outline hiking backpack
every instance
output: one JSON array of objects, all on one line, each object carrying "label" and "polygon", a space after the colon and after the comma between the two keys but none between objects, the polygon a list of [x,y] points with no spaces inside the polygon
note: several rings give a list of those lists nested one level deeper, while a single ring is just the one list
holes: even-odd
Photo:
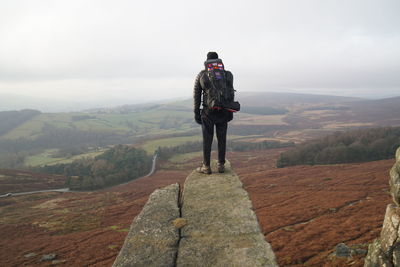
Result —
[{"label": "hiking backpack", "polygon": [[[231,73],[225,71],[223,63],[221,59],[211,59],[204,62],[206,69],[204,73],[200,82],[204,90],[203,94],[203,105],[210,109],[218,110],[222,109],[226,109],[233,112],[238,111],[240,107],[238,108],[239,103],[234,101],[234,97],[233,78],[230,79],[233,80],[228,82],[227,75],[232,75]],[[234,103],[238,103],[235,107]]]}]

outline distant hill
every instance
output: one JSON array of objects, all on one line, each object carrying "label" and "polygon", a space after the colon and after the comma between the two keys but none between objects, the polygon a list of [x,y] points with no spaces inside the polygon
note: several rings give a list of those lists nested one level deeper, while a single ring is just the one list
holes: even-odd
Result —
[{"label": "distant hill", "polygon": [[373,100],[366,101],[369,103],[380,105],[387,105],[392,106],[397,105],[397,108],[400,101],[400,96],[396,97],[386,98],[383,99]]},{"label": "distant hill", "polygon": [[380,125],[386,126],[387,125],[400,125],[400,97],[393,97],[384,99],[374,100],[362,101],[352,104],[351,108],[357,120],[364,122],[376,122]]},{"label": "distant hill", "polygon": [[244,106],[248,105],[253,106],[261,106],[284,107],[305,104],[315,104],[319,103],[332,104],[336,104],[351,103],[366,100],[361,98],[324,95],[310,94],[288,93],[266,92],[237,92],[237,98],[241,103]]},{"label": "distant hill", "polygon": [[122,114],[136,112],[142,112],[152,110],[173,110],[171,109],[178,110],[187,110],[192,108],[192,99],[170,99],[166,100],[135,104],[130,104],[120,105],[112,107],[102,107],[86,109],[81,112],[90,113],[117,113]]},{"label": "distant hill", "polygon": [[40,114],[41,114],[41,112],[36,110],[23,110],[19,111],[0,111],[0,136],[7,133],[8,132],[25,122]]},{"label": "distant hill", "polygon": [[249,106],[254,107],[262,106],[276,108],[284,108],[292,111],[287,117],[286,122],[297,124],[296,127],[301,127],[301,124],[307,127],[316,128],[323,126],[324,128],[337,127],[349,127],[400,126],[400,97],[396,97],[374,100],[369,100],[361,98],[323,95],[284,93],[276,93],[260,92],[246,93],[239,93],[237,97],[241,103],[243,107]]}]

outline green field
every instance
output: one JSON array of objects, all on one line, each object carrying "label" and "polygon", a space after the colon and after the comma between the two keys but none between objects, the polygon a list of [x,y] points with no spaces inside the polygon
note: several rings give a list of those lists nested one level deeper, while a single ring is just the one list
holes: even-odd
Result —
[{"label": "green field", "polygon": [[46,126],[50,126],[58,128],[65,128],[76,129],[82,131],[111,132],[120,135],[144,136],[153,135],[168,134],[180,132],[185,132],[192,129],[195,126],[193,122],[192,113],[185,109],[166,105],[161,107],[141,112],[133,112],[121,114],[115,113],[43,113],[22,124],[0,137],[2,139],[9,139],[13,140],[21,138],[30,139],[34,139],[44,132]]}]

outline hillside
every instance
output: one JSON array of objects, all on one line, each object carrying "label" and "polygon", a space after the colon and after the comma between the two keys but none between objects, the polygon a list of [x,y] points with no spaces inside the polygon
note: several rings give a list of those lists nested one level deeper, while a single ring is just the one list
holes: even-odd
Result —
[{"label": "hillside", "polygon": [[400,114],[400,97],[394,97],[392,98],[381,99],[377,100],[363,101],[356,103],[352,106],[352,110],[354,113],[354,120],[365,122],[374,122],[378,125],[400,125],[400,119],[398,115]]},{"label": "hillside", "polygon": [[343,243],[354,248],[366,249],[369,243],[379,235],[381,228],[386,205],[391,201],[387,192],[388,171],[393,164],[394,160],[388,160],[357,164],[345,164],[329,166],[300,166],[275,169],[273,165],[280,150],[274,152],[255,154],[251,153],[236,154],[236,157],[230,157],[232,163],[249,193],[266,239],[270,242],[277,257],[279,266],[359,266],[363,266],[363,257],[358,256],[351,259],[341,259],[330,256],[334,252],[336,244]]},{"label": "hillside", "polygon": [[[387,174],[394,161],[389,160],[357,164],[347,164],[328,166],[300,166],[278,169],[274,168],[278,155],[286,149],[275,149],[255,152],[229,152],[228,157],[250,195],[257,216],[261,224],[263,232],[275,251],[280,266],[288,265],[295,266],[307,263],[313,266],[362,266],[362,259],[358,257],[349,261],[330,258],[329,255],[337,244],[342,242],[363,248],[379,235],[386,205],[390,200],[387,194]],[[200,162],[199,153],[182,155],[171,159],[170,163],[150,177],[135,180],[125,185],[102,191],[87,193],[45,193],[34,195],[0,199],[0,230],[3,234],[0,243],[0,260],[5,266],[20,265],[43,266],[40,260],[43,254],[56,253],[58,259],[70,265],[83,265],[110,266],[121,247],[132,219],[138,214],[153,190],[178,181],[182,186],[185,178]]]}]

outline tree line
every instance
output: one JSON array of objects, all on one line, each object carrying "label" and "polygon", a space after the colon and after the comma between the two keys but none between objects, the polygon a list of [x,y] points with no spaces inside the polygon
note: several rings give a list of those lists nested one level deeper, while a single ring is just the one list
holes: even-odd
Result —
[{"label": "tree line", "polygon": [[277,167],[283,167],[297,165],[334,164],[372,161],[392,158],[396,150],[400,145],[400,127],[384,127],[380,128],[362,129],[344,132],[337,132],[321,139],[309,141],[299,145],[295,149],[287,151],[281,154],[277,162]]},{"label": "tree line", "polygon": [[68,164],[60,164],[35,168],[38,171],[56,174],[62,174],[66,176],[66,185],[72,190],[90,190],[102,188],[126,182],[145,175],[151,170],[152,162],[152,156],[149,156],[143,149],[139,149],[131,146],[123,145],[117,145],[98,156],[92,159],[80,159]]}]

